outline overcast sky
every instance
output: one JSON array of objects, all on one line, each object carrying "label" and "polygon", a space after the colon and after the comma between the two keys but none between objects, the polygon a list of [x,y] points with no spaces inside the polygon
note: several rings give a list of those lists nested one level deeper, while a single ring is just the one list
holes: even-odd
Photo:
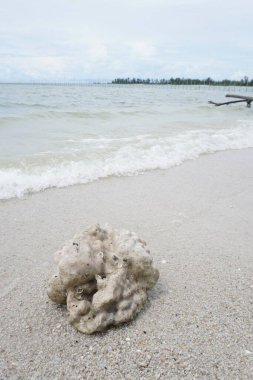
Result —
[{"label": "overcast sky", "polygon": [[203,78],[210,76],[216,79],[224,78],[239,79],[245,75],[253,78],[253,0],[0,0],[0,81],[40,80],[111,79],[118,77],[137,77],[168,78],[172,76],[195,77]]}]

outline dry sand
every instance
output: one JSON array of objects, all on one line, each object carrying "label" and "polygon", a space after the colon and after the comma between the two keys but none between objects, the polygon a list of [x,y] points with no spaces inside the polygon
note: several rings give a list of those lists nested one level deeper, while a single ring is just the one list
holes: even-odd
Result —
[{"label": "dry sand", "polygon": [[[253,379],[253,150],[220,153],[198,159],[169,170],[153,172],[137,177],[106,179],[92,184],[51,190],[18,199],[0,202],[1,289],[1,379],[230,379]],[[135,231],[147,241],[160,272],[160,280],[151,292],[147,306],[134,321],[119,328],[113,328],[104,333],[90,336],[82,335],[66,322],[66,310],[51,303],[46,296],[46,282],[53,270],[53,252],[77,231],[95,222],[109,223],[118,228],[123,227]]]}]

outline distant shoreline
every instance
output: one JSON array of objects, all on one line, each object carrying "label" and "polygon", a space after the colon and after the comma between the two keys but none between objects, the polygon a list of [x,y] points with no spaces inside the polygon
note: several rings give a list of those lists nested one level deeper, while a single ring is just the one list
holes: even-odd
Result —
[{"label": "distant shoreline", "polygon": [[57,83],[53,82],[46,83],[40,82],[29,83],[25,82],[17,82],[13,83],[9,82],[7,83],[1,82],[0,86],[54,86],[65,87],[69,86],[73,87],[102,86],[112,86],[116,85],[125,86],[129,85],[130,86],[147,86],[158,87],[181,88],[201,88],[205,89],[210,88],[233,88],[237,87],[239,89],[246,89],[244,90],[250,89],[252,92],[253,85],[248,86],[242,85],[223,85],[191,84],[159,84],[161,83],[155,84],[151,84],[137,83],[133,84],[127,83],[128,84],[121,83],[117,83],[117,84],[109,82],[107,83],[84,83],[62,82]]},{"label": "distant shoreline", "polygon": [[178,86],[187,86],[230,87],[253,87],[253,79],[249,80],[249,78],[245,77],[240,80],[231,80],[225,79],[216,81],[211,78],[204,79],[178,78],[162,79],[154,79],[146,78],[148,79],[132,78],[118,78],[111,80],[97,80],[91,81],[80,80],[66,81],[62,80],[58,81],[13,81],[0,82],[0,85],[54,85],[65,86],[72,85],[70,86],[105,85],[112,85],[116,84],[121,85],[150,85],[155,86],[159,85]]},{"label": "distant shoreline", "polygon": [[250,80],[246,75],[242,79],[238,80],[231,80],[227,79],[217,80],[213,80],[210,76],[205,79],[193,78],[181,78],[179,77],[167,79],[164,78],[160,79],[147,78],[145,79],[135,78],[117,78],[112,81],[113,84],[132,84],[163,85],[201,85],[224,86],[253,86],[253,79]]}]

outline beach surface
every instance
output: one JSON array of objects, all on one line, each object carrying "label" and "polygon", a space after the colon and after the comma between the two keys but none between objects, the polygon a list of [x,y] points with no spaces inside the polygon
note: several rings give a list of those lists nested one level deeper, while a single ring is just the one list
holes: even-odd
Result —
[{"label": "beach surface", "polygon": [[[109,178],[89,184],[50,190],[26,196],[22,199],[13,199],[0,202],[0,238],[1,272],[0,281],[1,311],[0,337],[1,347],[1,379],[222,379],[253,379],[253,206],[253,149],[246,149],[206,155],[177,167],[162,171],[155,171],[132,177]],[[53,254],[63,243],[77,232],[94,223],[108,223],[117,228],[126,228],[137,233],[146,240],[160,274],[160,280],[149,293],[149,300],[145,308],[134,321],[103,333],[87,336],[80,333],[67,323],[65,307],[59,307],[49,300],[46,293],[46,283],[55,269]]]}]

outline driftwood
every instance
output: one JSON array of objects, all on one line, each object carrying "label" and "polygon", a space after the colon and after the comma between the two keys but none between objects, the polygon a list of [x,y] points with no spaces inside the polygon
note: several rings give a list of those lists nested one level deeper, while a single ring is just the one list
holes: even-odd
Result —
[{"label": "driftwood", "polygon": [[227,94],[226,97],[235,98],[240,100],[231,101],[220,103],[215,102],[211,101],[209,101],[210,104],[214,104],[216,106],[228,105],[234,103],[246,102],[247,103],[247,107],[251,107],[251,102],[253,101],[253,97],[230,94]]}]

